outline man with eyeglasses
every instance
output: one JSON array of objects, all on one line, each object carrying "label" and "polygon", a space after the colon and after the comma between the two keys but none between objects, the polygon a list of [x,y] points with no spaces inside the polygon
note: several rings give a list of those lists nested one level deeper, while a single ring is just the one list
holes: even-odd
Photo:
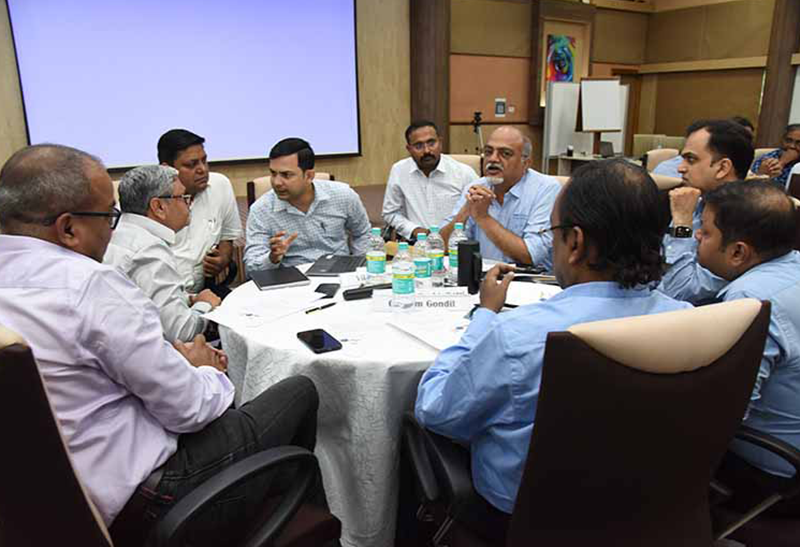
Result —
[{"label": "man with eyeglasses", "polygon": [[791,124],[786,127],[780,148],[759,157],[752,165],[752,171],[761,175],[766,175],[785,186],[787,185],[789,174],[800,159],[800,124]]},{"label": "man with eyeglasses", "polygon": [[550,254],[552,242],[552,235],[545,230],[557,195],[561,187],[556,179],[537,172],[530,168],[532,148],[531,141],[516,128],[509,126],[504,126],[495,130],[489,138],[484,149],[485,176],[466,188],[450,215],[444,220],[441,234],[446,243],[456,223],[463,223],[467,237],[478,241],[482,257],[508,263],[531,264],[550,271],[552,264]]},{"label": "man with eyeglasses", "polygon": [[544,230],[553,234],[553,271],[563,291],[547,300],[501,313],[515,267],[500,263],[490,270],[480,288],[480,305],[460,342],[442,351],[420,380],[415,409],[416,419],[425,427],[469,446],[473,483],[478,493],[487,501],[480,516],[464,523],[493,545],[502,545],[520,483],[536,415],[546,340],[549,332],[566,330],[577,323],[664,312],[692,307],[651,289],[661,276],[663,259],[661,249],[664,222],[655,214],[659,201],[658,189],[646,171],[621,159],[593,162],[576,169],[559,196]]},{"label": "man with eyeglasses", "polygon": [[430,226],[439,226],[451,211],[466,186],[479,178],[472,168],[441,153],[441,142],[436,125],[429,120],[419,120],[411,123],[406,130],[405,135],[409,157],[395,163],[391,168],[384,197],[382,216],[387,225],[393,227],[401,238],[412,240],[420,233],[428,234]]},{"label": "man with eyeglasses", "polygon": [[[13,154],[0,171],[0,324],[21,334],[31,347],[77,473],[113,537],[120,535],[132,544],[143,545],[151,525],[200,484],[248,456],[281,445],[300,446],[314,451],[318,394],[310,379],[298,376],[279,382],[249,402],[232,410],[234,387],[224,373],[228,357],[201,341],[171,344],[165,339],[157,308],[135,284],[111,266],[100,264],[120,212],[114,209],[113,185],[101,160],[84,152],[56,144],[30,146]],[[239,485],[188,525],[186,543],[193,545],[226,545],[241,542],[248,516],[263,511],[265,499],[277,494],[266,476]],[[178,194],[172,186],[168,195]]]},{"label": "man with eyeglasses", "polygon": [[687,131],[687,138],[682,151],[683,160],[678,169],[684,184],[670,191],[669,196],[672,221],[664,241],[666,261],[669,266],[658,289],[673,297],[695,303],[702,303],[714,298],[727,282],[699,264],[696,256],[697,244],[694,234],[700,228],[703,209],[702,196],[729,182],[746,178],[754,153],[751,136],[743,126],[730,120],[701,120],[692,124]]},{"label": "man with eyeglasses", "polygon": [[190,294],[185,291],[171,247],[175,242],[175,234],[189,224],[192,195],[187,194],[176,169],[165,166],[152,165],[132,169],[123,176],[119,184],[119,194],[122,217],[112,236],[103,261],[115,267],[130,278],[153,302],[159,310],[165,337],[170,342],[188,342],[204,332],[207,325],[201,315],[210,311],[220,304],[220,298],[207,288],[196,294]]}]

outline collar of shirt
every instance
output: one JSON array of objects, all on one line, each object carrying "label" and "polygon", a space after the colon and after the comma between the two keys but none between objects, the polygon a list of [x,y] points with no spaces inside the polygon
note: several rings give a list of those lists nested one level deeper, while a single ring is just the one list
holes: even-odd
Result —
[{"label": "collar of shirt", "polygon": [[[434,173],[438,172],[443,174],[447,174],[448,170],[445,164],[445,156],[446,155],[442,154],[439,161],[437,165],[431,172],[431,177]],[[414,158],[410,158],[412,167],[410,173],[416,172],[425,177],[425,175],[413,159]]]},{"label": "collar of shirt", "polygon": [[287,201],[281,200],[273,193],[275,201],[273,205],[273,212],[286,212],[305,216],[310,215],[314,212],[320,202],[327,201],[330,197],[330,192],[328,187],[315,180],[312,182],[315,192],[314,199],[309,208],[307,213],[303,213]]},{"label": "collar of shirt", "polygon": [[175,243],[175,232],[166,226],[146,216],[132,213],[123,213],[120,223],[123,223],[139,227],[154,236],[162,240],[171,246]]},{"label": "collar of shirt", "polygon": [[[790,268],[794,270],[800,269],[800,252],[796,251],[791,251],[784,255],[762,263],[751,268],[720,290],[718,294],[718,298],[723,298],[727,293],[748,286],[749,278],[763,271],[771,272],[780,271],[786,267]],[[758,283],[763,283],[764,278],[761,278]]]},{"label": "collar of shirt", "polygon": [[572,297],[626,298],[633,298],[648,297],[652,292],[650,288],[645,286],[638,286],[634,288],[627,289],[622,287],[619,283],[612,281],[596,281],[592,282],[580,283],[566,288],[548,300],[554,302],[561,299]]},{"label": "collar of shirt", "polygon": [[66,248],[42,239],[33,237],[17,235],[0,235],[0,248],[3,252],[26,251],[37,250],[46,253],[51,253],[60,254],[71,257],[77,257],[97,263],[91,258]]}]

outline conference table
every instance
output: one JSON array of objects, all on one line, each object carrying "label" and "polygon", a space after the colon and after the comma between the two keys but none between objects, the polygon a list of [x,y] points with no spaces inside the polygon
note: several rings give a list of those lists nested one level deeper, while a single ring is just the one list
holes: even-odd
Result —
[{"label": "conference table", "polygon": [[[413,408],[418,382],[441,349],[457,341],[469,322],[463,309],[478,301],[477,295],[459,297],[459,310],[438,309],[407,312],[392,312],[387,304],[390,291],[377,291],[372,299],[344,301],[340,292],[332,299],[318,300],[322,295],[313,291],[318,284],[335,280],[313,277],[311,286],[261,291],[251,281],[235,289],[209,317],[218,322],[223,346],[229,357],[229,375],[236,388],[236,405],[242,404],[289,375],[305,375],[314,381],[320,396],[316,452],[330,509],[343,522],[342,545],[363,547],[393,546],[396,520],[401,418],[404,412]],[[342,343],[342,350],[316,355],[298,340],[296,333],[322,327]],[[540,300],[550,295],[556,287],[527,283],[513,283],[508,299],[523,303]],[[334,301],[334,306],[308,313],[304,311]]]}]

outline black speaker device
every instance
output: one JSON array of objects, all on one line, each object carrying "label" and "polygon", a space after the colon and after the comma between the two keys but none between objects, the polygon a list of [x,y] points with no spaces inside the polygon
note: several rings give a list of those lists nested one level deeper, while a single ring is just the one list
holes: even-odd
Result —
[{"label": "black speaker device", "polygon": [[478,242],[473,240],[459,241],[458,248],[458,285],[468,287],[469,294],[475,294],[479,292],[482,270],[482,260]]}]

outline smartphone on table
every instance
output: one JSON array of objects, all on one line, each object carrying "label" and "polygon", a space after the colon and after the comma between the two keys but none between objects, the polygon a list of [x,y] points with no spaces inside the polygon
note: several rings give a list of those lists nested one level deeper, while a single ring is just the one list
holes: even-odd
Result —
[{"label": "smartphone on table", "polygon": [[313,330],[304,331],[297,333],[297,338],[315,353],[318,354],[342,349],[342,344],[325,330],[321,329],[311,329]]}]

